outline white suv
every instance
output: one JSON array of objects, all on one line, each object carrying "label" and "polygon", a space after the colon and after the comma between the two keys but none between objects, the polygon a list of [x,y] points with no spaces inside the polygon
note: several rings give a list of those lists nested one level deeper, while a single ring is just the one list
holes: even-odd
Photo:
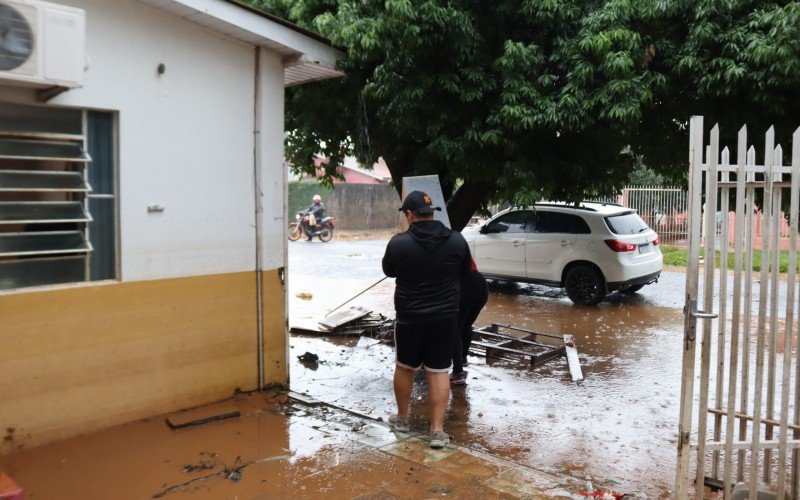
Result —
[{"label": "white suv", "polygon": [[645,285],[657,281],[661,273],[663,259],[659,246],[659,237],[632,209],[613,204],[584,202],[577,206],[563,203],[540,203],[525,209],[507,209],[480,225],[467,228],[463,232],[479,269],[487,278],[537,283],[565,288],[568,296],[574,303],[582,305],[596,305],[610,292],[635,293]]}]

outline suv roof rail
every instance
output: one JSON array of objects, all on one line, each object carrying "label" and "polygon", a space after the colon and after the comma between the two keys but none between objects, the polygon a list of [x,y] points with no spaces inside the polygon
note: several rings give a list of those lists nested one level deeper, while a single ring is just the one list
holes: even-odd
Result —
[{"label": "suv roof rail", "polygon": [[614,206],[624,206],[618,203],[601,200],[584,200],[583,203],[594,203],[605,206],[605,205]]},{"label": "suv roof rail", "polygon": [[595,212],[597,211],[596,209],[582,205],[572,205],[556,203],[548,203],[534,203],[534,207],[542,206],[559,208],[576,209]]}]

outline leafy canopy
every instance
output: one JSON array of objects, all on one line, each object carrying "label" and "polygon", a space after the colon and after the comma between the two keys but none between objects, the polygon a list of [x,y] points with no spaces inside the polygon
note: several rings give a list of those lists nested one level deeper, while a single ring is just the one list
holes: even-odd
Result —
[{"label": "leafy canopy", "polygon": [[339,66],[348,76],[293,88],[287,92],[287,155],[297,167],[310,166],[312,154],[323,153],[336,166],[343,155],[354,151],[366,165],[383,155],[398,186],[402,176],[435,173],[440,177],[455,228],[464,224],[475,210],[492,199],[526,203],[541,197],[575,201],[616,191],[625,184],[634,168],[642,163],[669,179],[680,179],[686,165],[688,138],[686,125],[691,114],[704,114],[711,123],[719,121],[730,137],[746,122],[752,131],[762,131],[772,124],[787,137],[798,124],[800,105],[800,3],[796,1],[695,0],[611,0],[605,1],[527,0],[251,0],[254,5],[324,34],[347,52]]}]

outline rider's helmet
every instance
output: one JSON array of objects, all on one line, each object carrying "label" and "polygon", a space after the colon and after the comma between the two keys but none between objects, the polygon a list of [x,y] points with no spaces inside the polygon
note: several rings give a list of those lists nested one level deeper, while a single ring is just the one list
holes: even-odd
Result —
[{"label": "rider's helmet", "polygon": [[320,204],[322,200],[320,195],[316,194],[315,194],[312,199],[314,204],[316,205]]}]

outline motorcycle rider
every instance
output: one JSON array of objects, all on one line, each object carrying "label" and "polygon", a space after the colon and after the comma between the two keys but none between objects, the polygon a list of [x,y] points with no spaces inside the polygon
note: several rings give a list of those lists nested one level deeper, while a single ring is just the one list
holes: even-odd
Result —
[{"label": "motorcycle rider", "polygon": [[308,237],[308,241],[312,241],[312,237],[316,235],[316,226],[320,224],[325,215],[325,208],[322,202],[321,195],[315,194],[312,199],[312,204],[305,212],[308,216],[313,215],[315,222],[314,227],[311,227],[310,220],[308,219],[304,222],[306,233]]}]

